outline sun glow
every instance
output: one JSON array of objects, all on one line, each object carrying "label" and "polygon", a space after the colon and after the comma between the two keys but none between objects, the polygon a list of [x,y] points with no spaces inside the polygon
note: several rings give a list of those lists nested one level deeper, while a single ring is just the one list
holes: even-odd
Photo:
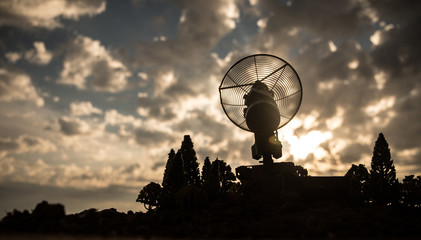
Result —
[{"label": "sun glow", "polygon": [[311,153],[318,153],[316,157],[321,157],[325,155],[321,150],[316,151],[321,143],[332,138],[332,133],[330,132],[312,131],[307,134],[299,137],[294,136],[290,136],[287,140],[291,146],[290,152],[294,157],[296,159],[304,159]]}]

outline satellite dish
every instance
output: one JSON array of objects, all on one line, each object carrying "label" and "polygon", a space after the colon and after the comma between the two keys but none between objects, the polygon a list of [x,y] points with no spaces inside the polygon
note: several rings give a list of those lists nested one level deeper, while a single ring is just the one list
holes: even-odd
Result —
[{"label": "satellite dish", "polygon": [[[282,157],[282,146],[278,140],[276,130],[287,124],[297,113],[301,104],[302,98],[302,86],[298,75],[291,65],[279,57],[267,54],[258,54],[245,57],[234,64],[225,75],[221,83],[219,88],[221,104],[224,111],[228,118],[237,126],[244,130],[254,132],[256,142],[252,149],[253,158],[258,159],[263,156],[263,164],[272,162],[272,155],[276,158]],[[280,145],[280,154],[278,149]]]}]

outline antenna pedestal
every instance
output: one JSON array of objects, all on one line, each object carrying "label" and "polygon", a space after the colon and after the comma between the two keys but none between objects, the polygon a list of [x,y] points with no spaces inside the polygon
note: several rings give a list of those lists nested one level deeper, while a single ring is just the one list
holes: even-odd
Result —
[{"label": "antenna pedestal", "polygon": [[282,145],[280,141],[279,142],[277,134],[278,133],[275,132],[268,134],[255,134],[255,144],[251,147],[253,160],[254,159],[258,160],[262,158],[263,156],[263,161],[259,161],[265,165],[272,165],[273,161],[272,156],[276,159],[282,157]]}]

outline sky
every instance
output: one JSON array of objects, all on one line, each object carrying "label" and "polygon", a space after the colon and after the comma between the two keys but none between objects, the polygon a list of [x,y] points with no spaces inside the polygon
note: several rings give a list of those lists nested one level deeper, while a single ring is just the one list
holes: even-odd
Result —
[{"label": "sky", "polygon": [[20,0],[2,0],[0,7],[0,216],[14,209],[32,209],[42,200],[65,205],[67,213],[79,212],[89,208],[143,211],[142,206],[134,201],[140,189],[151,181],[160,183],[170,148],[179,149],[184,135],[191,135],[201,168],[206,157],[223,159],[234,168],[258,163],[252,159],[250,147],[254,143],[253,134],[242,130],[231,123],[222,110],[218,88],[225,73],[239,59],[252,54],[265,53],[280,57],[292,65],[300,77],[303,88],[302,105],[294,119],[278,131],[283,147],[283,157],[276,161],[291,161],[306,168],[311,176],[342,176],[354,164],[364,164],[369,169],[374,143],[381,131],[389,144],[399,180],[409,174],[421,175],[421,56],[421,2],[405,0],[374,1],[366,0],[332,1],[292,0],[288,1],[238,0],[187,1],[143,0]]}]

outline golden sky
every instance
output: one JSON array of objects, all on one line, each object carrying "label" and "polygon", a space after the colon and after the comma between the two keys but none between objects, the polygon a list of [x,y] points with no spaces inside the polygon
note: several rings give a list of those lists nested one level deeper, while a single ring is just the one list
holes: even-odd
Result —
[{"label": "golden sky", "polygon": [[31,209],[42,200],[65,203],[67,212],[81,211],[87,208],[116,208],[121,211],[142,209],[135,201],[138,191],[150,181],[160,182],[169,151],[180,147],[184,135],[191,134],[201,165],[206,156],[223,159],[234,168],[241,165],[258,164],[250,157],[253,134],[237,128],[226,117],[220,105],[218,87],[225,73],[236,61],[250,54],[266,53],[278,56],[290,63],[299,74],[303,87],[302,105],[295,118],[278,132],[283,145],[284,155],[279,161],[292,161],[307,168],[311,175],[344,175],[352,164],[364,164],[369,168],[374,142],[382,131],[389,143],[399,178],[411,174],[420,174],[421,126],[420,36],[421,4],[413,1],[371,1],[367,0],[327,1],[296,0],[292,1],[226,0],[216,1],[178,1],[32,0],[21,1],[5,0],[0,2],[0,202],[2,212],[25,208]]}]

